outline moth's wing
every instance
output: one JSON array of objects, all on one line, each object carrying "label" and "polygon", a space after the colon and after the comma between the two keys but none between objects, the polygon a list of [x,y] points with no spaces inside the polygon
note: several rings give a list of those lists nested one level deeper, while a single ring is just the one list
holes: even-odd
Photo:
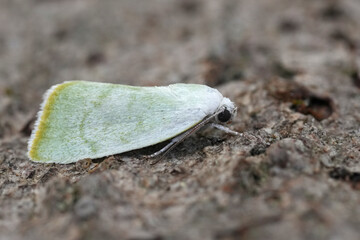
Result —
[{"label": "moth's wing", "polygon": [[176,84],[165,87],[134,87],[122,85],[79,81],[73,81],[54,86],[45,95],[45,99],[29,143],[28,157],[34,161],[64,163],[68,163],[87,158],[97,158],[141,148],[167,140],[189,129],[206,117],[216,111],[223,97],[218,91],[204,85],[188,84]]}]

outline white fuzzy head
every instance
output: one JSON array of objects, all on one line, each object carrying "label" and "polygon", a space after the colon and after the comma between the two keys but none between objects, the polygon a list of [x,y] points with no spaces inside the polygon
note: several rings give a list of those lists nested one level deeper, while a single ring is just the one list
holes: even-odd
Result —
[{"label": "white fuzzy head", "polygon": [[227,98],[223,98],[221,103],[217,111],[218,113],[215,118],[216,121],[220,123],[227,123],[229,122],[236,116],[237,112],[237,108],[234,103],[230,101],[231,100]]}]

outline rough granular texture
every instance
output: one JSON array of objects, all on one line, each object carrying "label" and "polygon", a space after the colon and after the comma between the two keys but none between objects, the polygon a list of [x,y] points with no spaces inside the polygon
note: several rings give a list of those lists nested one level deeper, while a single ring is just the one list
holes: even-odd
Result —
[{"label": "rough granular texture", "polygon": [[[111,0],[63,1],[57,0],[5,1],[0,1],[0,239],[251,239],[358,239],[360,232],[360,54],[360,3],[356,0],[333,1],[273,0],[227,0],[183,0],[123,1]],[[206,129],[187,139],[156,164],[141,157],[159,149],[162,145],[100,159],[86,159],[76,163],[65,165],[33,163],[26,158],[27,141],[43,94],[51,85],[65,81],[78,79],[147,86],[162,85],[178,82],[207,84],[218,89],[238,105],[238,115],[230,126],[234,130],[246,133],[241,137],[230,136],[216,130]]]}]

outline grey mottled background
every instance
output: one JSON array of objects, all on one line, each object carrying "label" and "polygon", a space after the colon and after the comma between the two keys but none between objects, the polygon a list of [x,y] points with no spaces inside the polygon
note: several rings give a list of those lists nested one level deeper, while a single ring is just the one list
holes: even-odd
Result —
[{"label": "grey mottled background", "polygon": [[[266,239],[358,239],[360,232],[360,53],[360,2],[356,0],[238,0],[219,1],[215,0],[120,0],[0,0],[0,239]],[[158,150],[159,146],[101,159],[65,165],[31,163],[26,156],[26,144],[43,92],[53,84],[76,79],[150,86],[181,82],[206,84],[217,88],[238,105],[239,113],[230,128],[247,134],[243,137],[228,136],[218,131],[205,130],[189,138],[154,166],[140,156]]]}]

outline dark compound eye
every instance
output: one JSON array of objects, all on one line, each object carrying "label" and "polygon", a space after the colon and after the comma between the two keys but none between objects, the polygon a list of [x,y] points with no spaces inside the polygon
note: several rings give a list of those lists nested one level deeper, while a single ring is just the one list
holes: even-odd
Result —
[{"label": "dark compound eye", "polygon": [[230,112],[230,110],[229,112],[226,108],[225,110],[221,112],[217,115],[217,119],[221,122],[226,122],[230,120],[232,116]]}]

